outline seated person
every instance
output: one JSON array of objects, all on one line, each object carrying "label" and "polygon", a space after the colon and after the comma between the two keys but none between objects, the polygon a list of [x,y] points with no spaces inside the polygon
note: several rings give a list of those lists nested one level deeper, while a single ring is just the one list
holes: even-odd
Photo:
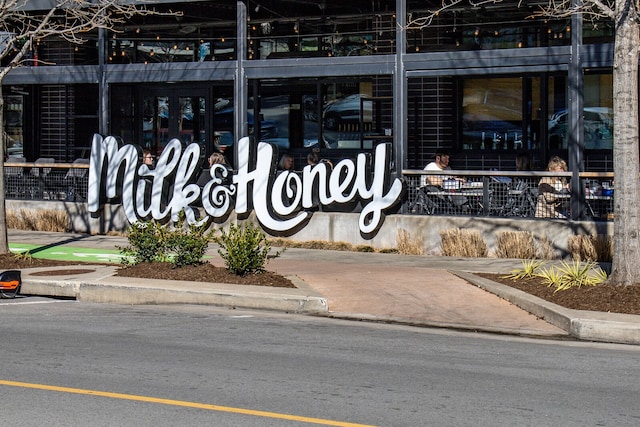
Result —
[{"label": "seated person", "polygon": [[327,159],[321,159],[320,156],[320,152],[319,148],[315,147],[307,156],[307,164],[311,166],[315,166],[319,163],[323,163],[327,165],[329,169],[333,169],[333,165],[331,161]]},{"label": "seated person", "polygon": [[154,164],[154,157],[149,149],[145,148],[144,150],[143,148],[143,154],[142,158],[143,160],[143,164],[147,165],[150,169],[154,169],[155,165]]},{"label": "seated person", "polygon": [[[220,164],[225,165],[229,170],[230,168],[227,161],[225,157],[222,153],[218,152],[213,152],[208,158],[208,168],[203,168],[198,178],[197,183],[198,186],[202,187],[211,180],[210,171],[211,167],[216,164]],[[232,175],[228,174],[227,179]]]},{"label": "seated person", "polygon": [[287,153],[286,153],[282,155],[278,164],[278,170],[283,171],[293,171],[294,169],[294,160],[293,156]]},{"label": "seated person", "polygon": [[[449,164],[450,156],[449,152],[443,149],[438,149],[436,152],[434,161],[428,164],[424,169],[426,171],[436,171],[451,170]],[[442,187],[443,181],[447,179],[454,179],[464,183],[464,179],[458,177],[442,175],[423,175],[421,186],[429,186]]]},{"label": "seated person", "polygon": [[[567,218],[566,213],[562,211],[561,200],[558,195],[567,193],[569,188],[567,181],[564,177],[544,177],[539,181],[538,192],[538,199],[536,207],[535,217],[542,218]],[[566,172],[568,169],[566,162],[558,156],[553,156],[548,163],[547,171],[554,172]]]},{"label": "seated person", "polygon": [[531,163],[531,158],[529,154],[525,152],[521,152],[516,155],[515,164],[516,162],[516,171],[530,171],[532,170]]}]

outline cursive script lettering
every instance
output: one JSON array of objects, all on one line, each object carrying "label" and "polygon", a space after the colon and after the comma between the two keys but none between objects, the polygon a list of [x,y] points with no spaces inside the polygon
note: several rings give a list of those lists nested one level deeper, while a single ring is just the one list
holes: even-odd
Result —
[{"label": "cursive script lettering", "polygon": [[[193,143],[184,148],[178,139],[171,140],[163,150],[154,169],[140,163],[141,152],[139,147],[132,145],[119,146],[115,138],[95,135],[93,139],[89,177],[88,210],[92,213],[98,212],[104,200],[121,199],[125,215],[130,222],[151,218],[162,221],[170,218],[175,222],[183,209],[188,223],[201,223],[214,219],[225,218],[233,208],[240,215],[247,214],[253,209],[260,224],[271,231],[282,232],[294,230],[304,225],[311,217],[309,210],[324,206],[351,206],[359,201],[363,207],[359,221],[360,232],[367,235],[374,233],[382,224],[385,211],[398,203],[403,190],[402,182],[396,178],[391,181],[389,173],[390,144],[378,144],[372,157],[364,153],[359,154],[355,162],[349,158],[338,162],[332,171],[325,163],[305,167],[301,174],[290,171],[276,171],[277,150],[275,146],[262,142],[258,143],[255,165],[250,162],[250,138],[243,138],[238,141],[238,169],[229,182],[228,178],[230,171],[222,165],[214,165],[210,171],[210,180],[201,188],[194,183],[200,160],[200,146]],[[198,208],[194,206],[199,200],[206,215],[199,217]]]}]

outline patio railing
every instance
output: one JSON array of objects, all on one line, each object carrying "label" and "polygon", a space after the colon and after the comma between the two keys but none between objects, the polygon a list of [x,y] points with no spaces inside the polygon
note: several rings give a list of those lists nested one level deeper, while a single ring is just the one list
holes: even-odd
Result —
[{"label": "patio railing", "polygon": [[30,200],[59,200],[85,202],[87,197],[89,159],[79,159],[71,163],[55,163],[54,159],[44,158],[34,162],[24,162],[11,159],[4,164],[5,184],[5,195],[6,199]]},{"label": "patio railing", "polygon": [[[406,182],[407,191],[401,213],[419,215],[439,215],[529,218],[568,218],[592,220],[612,220],[614,213],[614,173],[581,172],[576,183],[572,173],[493,171],[447,171],[433,172],[421,170],[404,170],[403,175]],[[47,158],[34,162],[17,162],[11,159],[5,163],[5,193],[7,199],[32,200],[57,200],[85,202],[87,197],[88,181],[88,159],[80,159],[72,163],[56,163]]]},{"label": "patio railing", "polygon": [[551,172],[445,171],[436,172],[417,170],[404,170],[403,174],[407,184],[407,193],[403,208],[403,213],[429,215],[458,215],[500,217],[544,218],[600,220],[612,220],[614,213],[613,173],[603,173],[585,172],[579,174],[580,178],[576,183],[571,172],[556,173]]}]

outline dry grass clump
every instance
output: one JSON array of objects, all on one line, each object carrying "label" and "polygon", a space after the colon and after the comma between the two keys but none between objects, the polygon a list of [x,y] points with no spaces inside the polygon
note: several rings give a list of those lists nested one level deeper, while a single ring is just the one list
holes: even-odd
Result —
[{"label": "dry grass clump", "polygon": [[66,211],[46,209],[44,210],[31,210],[21,209],[17,212],[9,209],[6,216],[7,228],[23,230],[38,231],[65,232],[69,230],[70,219]]},{"label": "dry grass clump", "polygon": [[497,234],[495,254],[497,258],[508,258],[531,259],[537,258],[536,247],[534,234],[532,232],[524,231],[505,231]]},{"label": "dry grass clump", "polygon": [[470,257],[486,257],[488,253],[487,245],[479,231],[475,230],[455,229],[440,230],[441,244],[441,248],[443,256]]},{"label": "dry grass clump", "polygon": [[400,254],[407,255],[424,255],[424,244],[422,236],[417,236],[412,239],[409,233],[406,229],[399,229],[397,233],[396,241],[397,249]]},{"label": "dry grass clump", "polygon": [[376,252],[372,246],[368,245],[354,245],[349,243],[343,242],[317,241],[317,240],[298,242],[287,239],[279,238],[268,239],[268,240],[272,246],[281,247],[285,247],[309,249],[336,250],[337,251],[366,252]]},{"label": "dry grass clump", "polygon": [[547,237],[549,236],[545,236],[537,240],[537,256],[536,258],[544,260],[553,260],[558,258],[555,248],[552,241]]},{"label": "dry grass clump", "polygon": [[552,241],[547,236],[537,239],[532,232],[526,231],[507,231],[497,234],[495,255],[499,258],[539,259],[544,260],[552,260],[557,258],[557,253]]},{"label": "dry grass clump", "polygon": [[611,262],[613,258],[613,237],[604,235],[578,235],[576,236],[570,236],[568,240],[568,249],[572,258],[577,261],[598,262]]}]

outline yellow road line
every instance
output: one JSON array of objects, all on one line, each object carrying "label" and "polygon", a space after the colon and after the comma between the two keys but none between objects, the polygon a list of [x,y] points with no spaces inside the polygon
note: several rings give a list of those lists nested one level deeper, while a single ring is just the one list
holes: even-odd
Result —
[{"label": "yellow road line", "polygon": [[214,411],[234,413],[246,415],[295,421],[306,423],[343,427],[375,427],[369,425],[359,424],[330,420],[315,418],[269,412],[200,403],[167,399],[136,395],[116,393],[100,391],[56,386],[42,384],[28,383],[4,380],[0,380],[0,385],[69,393],[104,397],[168,405],[210,410]]}]

